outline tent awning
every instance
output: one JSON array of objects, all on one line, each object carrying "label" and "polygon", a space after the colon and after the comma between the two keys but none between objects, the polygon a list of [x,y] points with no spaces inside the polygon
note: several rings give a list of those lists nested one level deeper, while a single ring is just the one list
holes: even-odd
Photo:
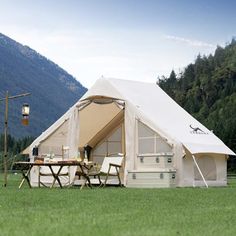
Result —
[{"label": "tent awning", "polygon": [[183,144],[192,154],[205,153],[214,153],[230,155],[236,155],[236,154],[225,145],[214,145],[199,143],[198,145],[195,143],[183,143]]}]

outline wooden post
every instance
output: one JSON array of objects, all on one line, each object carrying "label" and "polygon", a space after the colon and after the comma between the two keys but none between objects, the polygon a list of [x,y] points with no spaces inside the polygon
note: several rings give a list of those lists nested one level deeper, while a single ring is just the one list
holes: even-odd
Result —
[{"label": "wooden post", "polygon": [[7,185],[7,167],[8,151],[8,142],[7,138],[8,134],[8,91],[6,92],[5,105],[5,112],[4,129],[4,187],[8,186]]},{"label": "wooden post", "polygon": [[5,111],[4,128],[4,156],[3,160],[4,170],[4,182],[3,186],[6,187],[7,185],[7,177],[8,171],[7,167],[8,157],[8,139],[7,141],[8,135],[8,105],[9,99],[15,99],[21,97],[27,96],[31,94],[30,93],[26,93],[13,96],[9,96],[8,92],[7,90],[5,98],[1,98],[0,101],[4,101],[5,99]]}]

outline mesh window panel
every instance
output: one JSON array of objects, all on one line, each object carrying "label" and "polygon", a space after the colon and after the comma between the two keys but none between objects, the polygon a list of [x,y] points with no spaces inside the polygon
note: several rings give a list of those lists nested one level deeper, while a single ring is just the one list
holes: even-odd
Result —
[{"label": "mesh window panel", "polygon": [[139,153],[143,154],[148,153],[155,153],[154,145],[155,143],[155,137],[150,137],[152,138],[139,139],[139,146],[138,144],[139,150],[138,149]]},{"label": "mesh window panel", "polygon": [[[216,180],[216,166],[214,158],[206,156],[204,157],[196,157],[196,160],[201,171],[203,175],[206,180]],[[202,180],[202,178],[195,164],[194,165],[194,172],[195,180]]]},{"label": "mesh window panel", "polygon": [[149,128],[145,125],[140,122],[138,122],[138,131],[139,137],[153,137],[155,136],[155,132]]},{"label": "mesh window panel", "polygon": [[102,143],[95,148],[93,152],[93,155],[104,155],[105,156],[107,152],[107,144],[108,143],[104,142]]},{"label": "mesh window panel", "polygon": [[108,141],[119,141],[120,142],[122,138],[122,134],[121,130],[122,132],[121,128],[121,127],[117,129],[108,139]]},{"label": "mesh window panel", "polygon": [[151,153],[171,152],[172,150],[171,146],[162,138],[155,132],[147,126],[142,123],[143,122],[138,122],[138,150],[140,154]]},{"label": "mesh window panel", "polygon": [[47,146],[42,144],[42,145],[39,146],[39,154],[47,154],[52,153],[56,155],[62,155],[62,146]]},{"label": "mesh window panel", "polygon": [[159,152],[171,152],[172,150],[170,146],[171,145],[166,144],[168,143],[160,137],[159,136],[156,140],[156,150],[157,154]]},{"label": "mesh window panel", "polygon": [[103,156],[103,157],[107,155],[108,154],[121,153],[122,151],[122,146],[121,142],[122,136],[122,130],[120,126],[117,130],[104,140],[104,142],[99,144],[94,148],[93,152],[93,156]]},{"label": "mesh window panel", "polygon": [[119,142],[108,142],[108,153],[111,154],[117,153],[121,153],[122,151],[121,143]]}]

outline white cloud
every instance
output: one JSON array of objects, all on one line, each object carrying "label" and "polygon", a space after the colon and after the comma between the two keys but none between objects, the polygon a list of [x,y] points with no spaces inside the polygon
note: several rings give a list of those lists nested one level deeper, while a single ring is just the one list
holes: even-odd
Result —
[{"label": "white cloud", "polygon": [[202,47],[215,48],[216,46],[212,44],[197,40],[191,39],[180,37],[175,36],[171,35],[165,35],[165,38],[173,41],[185,43],[191,46],[196,47]]}]

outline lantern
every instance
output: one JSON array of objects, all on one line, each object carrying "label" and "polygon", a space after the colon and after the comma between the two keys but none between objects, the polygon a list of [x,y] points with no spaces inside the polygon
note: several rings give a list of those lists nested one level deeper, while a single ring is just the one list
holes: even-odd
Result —
[{"label": "lantern", "polygon": [[22,107],[22,124],[26,126],[29,124],[29,117],[30,109],[29,104],[24,103]]},{"label": "lantern", "polygon": [[22,116],[29,116],[30,110],[29,104],[25,103],[24,103],[22,107]]}]

